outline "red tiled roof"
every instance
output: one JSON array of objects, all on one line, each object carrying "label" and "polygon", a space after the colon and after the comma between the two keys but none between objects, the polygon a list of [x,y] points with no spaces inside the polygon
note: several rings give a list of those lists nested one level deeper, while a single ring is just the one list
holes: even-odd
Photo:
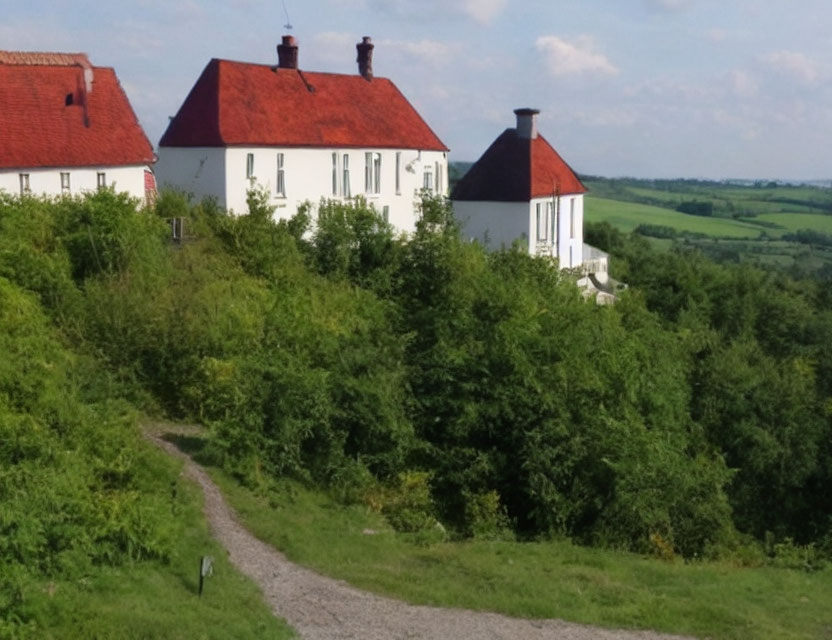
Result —
[{"label": "red tiled roof", "polygon": [[540,135],[533,139],[519,137],[516,129],[507,129],[492,144],[457,184],[451,196],[453,200],[519,202],[529,201],[533,198],[551,196],[555,193],[563,195],[585,193],[586,189],[574,172],[547,141]]},{"label": "red tiled roof", "polygon": [[445,146],[391,81],[382,77],[367,81],[362,76],[312,72],[213,59],[208,64],[160,141],[160,145],[173,147],[246,145],[267,146],[397,148],[447,151]]},{"label": "red tiled roof", "polygon": [[91,67],[91,65],[86,54],[82,53],[29,52],[9,51],[0,51],[0,64],[22,65],[72,66],[77,65]]},{"label": "red tiled roof", "polygon": [[[84,54],[0,52],[0,168],[22,168],[131,165],[152,163],[154,159],[153,149],[145,135],[112,68],[92,67]],[[84,66],[93,70],[92,92],[85,90]],[[72,105],[66,105],[68,95],[72,95]]]}]

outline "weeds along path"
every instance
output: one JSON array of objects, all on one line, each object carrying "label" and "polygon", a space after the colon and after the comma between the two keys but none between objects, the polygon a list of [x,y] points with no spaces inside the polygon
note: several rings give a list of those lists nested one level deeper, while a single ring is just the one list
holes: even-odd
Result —
[{"label": "weeds along path", "polygon": [[326,577],[292,563],[281,553],[253,536],[238,521],[236,516],[206,472],[173,444],[162,437],[166,433],[188,434],[178,425],[153,424],[145,426],[148,438],[165,451],[185,461],[183,473],[198,484],[204,492],[204,510],[214,536],[227,548],[231,562],[242,572],[258,584],[274,614],[284,619],[306,640],[387,640],[420,639],[451,640],[636,640],[658,640],[672,637],[652,632],[607,630],[555,620],[525,620],[492,613],[412,605],[359,590],[344,582]]}]

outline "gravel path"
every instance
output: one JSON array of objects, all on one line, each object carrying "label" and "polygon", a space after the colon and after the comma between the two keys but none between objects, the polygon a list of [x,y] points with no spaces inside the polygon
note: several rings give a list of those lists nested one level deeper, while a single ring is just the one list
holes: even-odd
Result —
[{"label": "gravel path", "polygon": [[174,445],[160,437],[166,431],[184,432],[178,425],[151,425],[148,437],[165,451],[185,461],[184,474],[196,482],[205,493],[204,510],[214,536],[225,546],[234,565],[258,584],[274,614],[284,619],[306,640],[339,640],[344,639],[379,640],[428,639],[445,640],[591,640],[657,640],[681,637],[648,632],[608,630],[556,620],[525,620],[492,613],[412,605],[359,590],[341,581],[322,576],[288,561],[283,554],[257,539],[242,526],[207,473]]}]

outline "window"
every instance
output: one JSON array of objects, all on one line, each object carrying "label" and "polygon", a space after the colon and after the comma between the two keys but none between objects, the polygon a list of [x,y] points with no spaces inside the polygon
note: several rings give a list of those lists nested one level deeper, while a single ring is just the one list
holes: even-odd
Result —
[{"label": "window", "polygon": [[542,208],[542,203],[538,202],[536,205],[536,209],[537,243],[546,242],[548,238],[547,229],[548,231],[548,226],[546,218],[546,211]]},{"label": "window", "polygon": [[575,238],[575,197],[570,200],[570,238],[573,239]]},{"label": "window", "polygon": [[107,185],[106,180],[106,176],[105,172],[98,172],[97,175],[97,187],[100,188],[105,188]]},{"label": "window", "polygon": [[19,174],[20,184],[20,191],[22,196],[31,192],[30,187],[30,183],[29,176],[28,172]]},{"label": "window", "polygon": [[401,192],[401,152],[397,150],[395,158],[396,165],[395,166],[395,193],[400,196]]},{"label": "window", "polygon": [[365,152],[365,192],[368,194],[380,194],[381,163],[381,153],[375,152]]},{"label": "window", "polygon": [[384,222],[389,222],[389,205],[384,205],[382,211],[382,215]]},{"label": "window", "polygon": [[381,168],[381,153],[375,153],[373,165],[374,169],[374,193],[379,194],[381,190],[380,188]]},{"label": "window", "polygon": [[435,166],[436,184],[436,192],[440,195],[444,193],[443,186],[443,167],[440,162],[436,162]]},{"label": "window", "polygon": [[60,172],[61,189],[61,193],[65,195],[70,193],[70,174],[67,172]]},{"label": "window", "polygon": [[550,200],[546,205],[547,216],[549,221],[550,235],[553,242],[556,241],[557,236],[556,231],[556,224],[555,217],[553,214],[553,204]]},{"label": "window", "polygon": [[434,186],[433,179],[433,174],[432,167],[426,166],[424,170],[423,187],[425,190],[432,191]]},{"label": "window", "polygon": [[254,175],[254,153],[248,153],[246,157],[246,179],[253,180],[255,176]]},{"label": "window", "polygon": [[277,166],[276,181],[276,197],[286,197],[285,183],[284,162],[284,153],[278,153],[276,157]]},{"label": "window", "polygon": [[343,180],[342,182],[343,196],[347,198],[351,197],[350,175],[349,172],[349,155],[345,153],[342,158]]},{"label": "window", "polygon": [[331,174],[332,181],[332,190],[331,192],[333,196],[337,196],[339,194],[338,189],[338,179],[339,175],[338,164],[338,156],[337,152],[332,152],[332,176]]}]

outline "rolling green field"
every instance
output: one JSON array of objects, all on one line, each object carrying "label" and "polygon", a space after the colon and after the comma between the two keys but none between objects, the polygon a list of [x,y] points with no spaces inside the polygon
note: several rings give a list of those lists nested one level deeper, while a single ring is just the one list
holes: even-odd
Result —
[{"label": "rolling green field", "polygon": [[[828,215],[793,213],[778,213],[774,214],[761,214],[756,219],[764,222],[776,224],[782,228],[781,234],[787,232],[792,232],[804,229],[809,229],[829,234],[832,234],[832,216]],[[769,235],[777,235],[777,231],[769,232]]]},{"label": "rolling green field", "polygon": [[760,236],[761,227],[745,222],[729,219],[693,216],[667,209],[643,204],[606,199],[588,195],[585,200],[585,221],[590,222],[607,222],[628,233],[641,224],[658,225],[670,227],[680,232],[700,233],[715,237],[754,238]]},{"label": "rolling green field", "polygon": [[[653,246],[666,250],[682,242],[689,247],[696,247],[716,260],[753,263],[762,266],[805,274],[826,273],[832,265],[832,192],[828,188],[773,185],[741,186],[692,181],[654,181],[627,179],[611,180],[598,178],[585,180],[590,191],[585,200],[585,219],[587,223],[606,222],[625,232],[635,231],[640,225],[666,228],[679,234],[675,239],[653,230],[641,230]],[[710,202],[713,206],[713,216],[696,216],[674,210],[683,202]],[[784,236],[806,230],[829,237],[801,238],[802,242]]]}]

